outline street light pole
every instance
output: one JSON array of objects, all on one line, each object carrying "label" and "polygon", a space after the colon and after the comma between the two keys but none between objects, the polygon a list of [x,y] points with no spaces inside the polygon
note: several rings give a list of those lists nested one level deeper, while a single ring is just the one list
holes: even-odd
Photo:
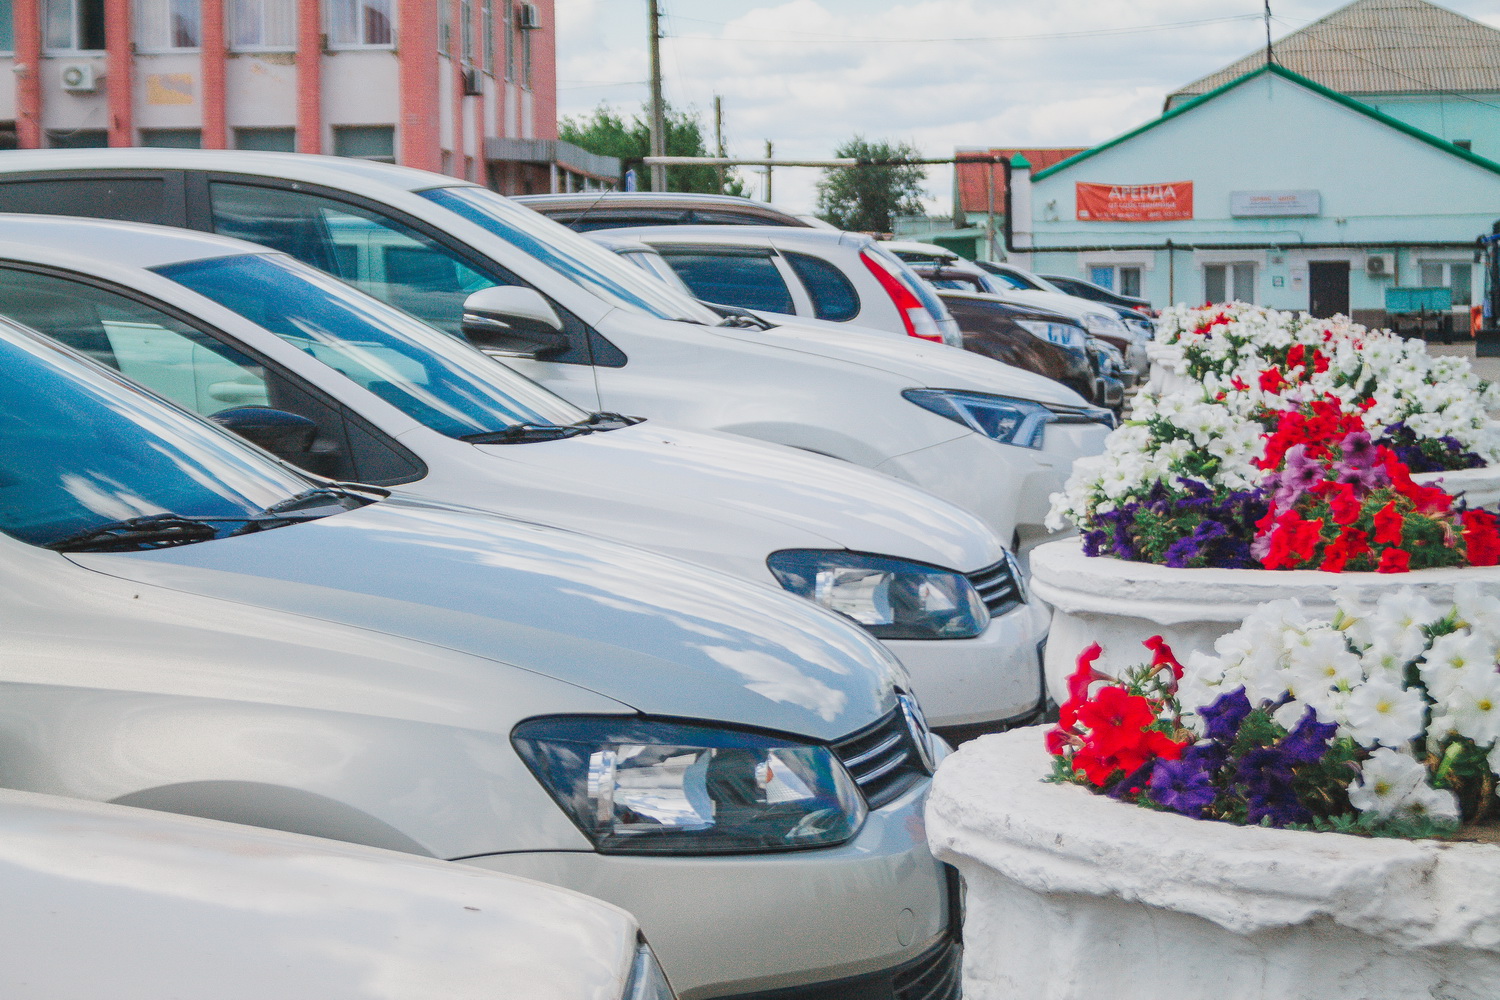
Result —
[{"label": "street light pole", "polygon": [[[649,42],[651,89],[651,98],[649,133],[650,154],[656,157],[665,156],[665,133],[659,48],[660,36],[658,0],[648,0],[650,37]],[[666,167],[658,164],[651,164],[651,190],[660,192],[666,190]]]}]

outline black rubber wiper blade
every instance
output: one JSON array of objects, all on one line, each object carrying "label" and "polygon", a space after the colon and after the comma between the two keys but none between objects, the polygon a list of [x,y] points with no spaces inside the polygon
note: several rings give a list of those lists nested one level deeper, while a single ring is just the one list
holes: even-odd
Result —
[{"label": "black rubber wiper blade", "polygon": [[591,432],[594,428],[581,424],[558,425],[550,424],[520,423],[499,431],[477,433],[461,436],[459,440],[476,444],[493,444],[526,443],[561,439]]},{"label": "black rubber wiper blade", "polygon": [[217,524],[240,522],[248,518],[203,518],[170,514],[155,514],[128,518],[106,523],[47,544],[48,548],[62,552],[97,551],[129,551],[145,547],[162,547],[204,541],[218,537]]},{"label": "black rubber wiper blade", "polygon": [[317,512],[335,504],[344,509],[351,509],[346,502],[350,500],[359,501],[359,506],[372,501],[355,490],[332,486],[309,489],[264,508],[252,520],[293,518],[303,520],[326,516]]},{"label": "black rubber wiper blade", "polygon": [[570,426],[595,430],[611,430],[643,422],[645,418],[625,415],[615,412],[605,411],[594,413],[584,419]]}]

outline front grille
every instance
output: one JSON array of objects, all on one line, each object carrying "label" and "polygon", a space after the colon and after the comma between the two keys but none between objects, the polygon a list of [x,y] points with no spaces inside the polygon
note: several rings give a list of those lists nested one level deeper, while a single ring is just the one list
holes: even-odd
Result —
[{"label": "front grille", "polygon": [[1016,578],[1008,559],[969,574],[967,578],[977,591],[992,617],[997,617],[1017,606],[1024,600],[1020,584]]},{"label": "front grille", "polygon": [[834,743],[833,749],[863,792],[870,808],[875,809],[895,799],[929,775],[913,741],[913,736],[902,711],[898,708],[871,726]]},{"label": "front grille", "polygon": [[917,961],[897,971],[893,983],[894,1000],[960,1000],[962,981],[961,973],[962,945],[951,937],[940,947],[929,952]]}]

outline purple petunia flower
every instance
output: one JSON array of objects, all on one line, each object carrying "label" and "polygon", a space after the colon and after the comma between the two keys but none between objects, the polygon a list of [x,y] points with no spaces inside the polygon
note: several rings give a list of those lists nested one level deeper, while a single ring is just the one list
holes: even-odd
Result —
[{"label": "purple petunia flower", "polygon": [[1337,724],[1319,722],[1315,710],[1308,705],[1302,718],[1289,734],[1280,741],[1279,748],[1291,766],[1315,763],[1327,752],[1330,742],[1337,732]]},{"label": "purple petunia flower", "polygon": [[1204,722],[1206,738],[1227,745],[1234,743],[1239,728],[1253,708],[1242,686],[1219,696],[1210,706],[1198,708],[1198,715]]},{"label": "purple petunia flower", "polygon": [[1201,818],[1205,809],[1212,804],[1217,795],[1212,778],[1213,768],[1202,758],[1185,755],[1182,759],[1175,761],[1158,761],[1149,781],[1151,798],[1165,808],[1196,819]]},{"label": "purple petunia flower", "polygon": [[1246,752],[1238,762],[1236,781],[1243,789],[1248,809],[1246,822],[1256,826],[1268,817],[1274,826],[1311,822],[1311,814],[1300,801],[1293,786],[1293,761],[1280,747],[1259,747]]},{"label": "purple petunia flower", "polygon": [[1343,464],[1348,467],[1357,468],[1371,468],[1379,462],[1378,452],[1371,437],[1367,431],[1360,430],[1348,433],[1340,443]]}]

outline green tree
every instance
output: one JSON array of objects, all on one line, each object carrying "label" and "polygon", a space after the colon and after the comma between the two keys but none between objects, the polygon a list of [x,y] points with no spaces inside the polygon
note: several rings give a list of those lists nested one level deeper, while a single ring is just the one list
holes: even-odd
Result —
[{"label": "green tree", "polygon": [[[827,168],[818,184],[818,215],[838,228],[858,232],[892,232],[895,215],[923,215],[921,182],[926,178],[926,168],[919,165],[861,165],[853,167]],[[877,161],[920,157],[919,151],[910,144],[868,140],[857,134],[835,150],[834,157]]]},{"label": "green tree", "polygon": [[[559,137],[593,153],[620,158],[625,167],[636,169],[639,190],[650,190],[650,171],[640,162],[649,152],[649,106],[643,106],[628,123],[621,114],[607,104],[600,104],[591,115],[565,117],[559,125]],[[678,111],[668,105],[663,108],[666,128],[665,149],[667,156],[711,156],[706,144],[702,122],[697,111]],[[732,171],[726,172],[726,180],[721,193],[716,168],[709,166],[668,167],[666,188],[670,191],[743,194],[742,184]]]}]

